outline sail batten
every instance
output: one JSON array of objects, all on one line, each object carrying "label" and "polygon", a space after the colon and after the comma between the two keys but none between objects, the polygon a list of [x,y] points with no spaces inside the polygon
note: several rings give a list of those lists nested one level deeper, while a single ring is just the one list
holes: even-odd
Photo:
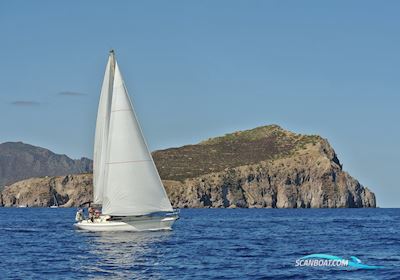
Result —
[{"label": "sail batten", "polygon": [[108,111],[108,129],[106,151],[103,155],[104,163],[103,208],[103,213],[108,215],[119,216],[144,215],[156,212],[168,212],[173,210],[145,140],[123,80],[117,63],[115,62],[114,72],[112,84],[110,107]]}]

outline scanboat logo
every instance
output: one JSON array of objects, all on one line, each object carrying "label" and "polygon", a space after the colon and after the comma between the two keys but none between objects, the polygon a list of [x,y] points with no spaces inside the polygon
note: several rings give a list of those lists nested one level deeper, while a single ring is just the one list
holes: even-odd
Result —
[{"label": "scanboat logo", "polygon": [[337,256],[324,254],[311,254],[296,260],[295,266],[298,267],[310,266],[313,267],[350,267],[358,269],[380,269],[384,266],[375,266],[363,264],[361,260],[356,257],[352,256],[348,260]]}]

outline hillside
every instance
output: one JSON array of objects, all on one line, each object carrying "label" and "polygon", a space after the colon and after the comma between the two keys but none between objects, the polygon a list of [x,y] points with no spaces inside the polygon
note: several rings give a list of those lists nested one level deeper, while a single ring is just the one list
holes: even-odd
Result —
[{"label": "hillside", "polygon": [[[287,131],[275,125],[271,125],[233,133],[210,139],[197,144],[153,152],[153,156],[170,199],[174,207],[228,207],[271,208],[376,207],[375,195],[347,173],[342,170],[342,166],[335,152],[326,139],[316,136],[302,135]],[[15,206],[21,204],[32,206],[47,206],[51,204],[50,190],[54,189],[65,206],[75,206],[84,201],[90,200],[92,193],[92,179],[90,174],[51,178],[31,179],[13,184],[2,192],[1,203],[6,206]]]},{"label": "hillside", "polygon": [[86,158],[82,158],[79,160],[74,160],[65,155],[56,154],[46,149],[19,142],[8,142],[0,144],[0,187],[13,183],[17,181],[33,177],[50,176],[57,176],[71,174],[87,173],[92,171],[92,161]]},{"label": "hillside", "polygon": [[154,152],[153,157],[159,170],[160,175],[163,179],[170,180],[182,180],[210,173],[223,171],[227,168],[231,168],[258,163],[262,161],[271,160],[292,156],[297,151],[304,149],[307,144],[315,144],[324,140],[321,137],[297,134],[287,131],[276,125],[270,125],[256,128],[251,130],[241,131],[236,132],[220,137],[212,138],[195,145],[189,145],[178,148],[173,148]]}]

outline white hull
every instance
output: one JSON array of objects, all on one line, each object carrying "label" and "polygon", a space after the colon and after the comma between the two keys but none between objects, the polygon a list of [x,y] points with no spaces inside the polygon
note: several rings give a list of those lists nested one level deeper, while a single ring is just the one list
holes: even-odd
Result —
[{"label": "white hull", "polygon": [[157,217],[144,216],[142,217],[127,217],[122,221],[106,221],[102,219],[97,221],[92,222],[89,220],[85,220],[81,222],[74,224],[75,228],[82,230],[93,231],[97,232],[112,231],[134,231],[132,232],[148,231],[172,230],[172,225],[178,218],[177,216]]}]

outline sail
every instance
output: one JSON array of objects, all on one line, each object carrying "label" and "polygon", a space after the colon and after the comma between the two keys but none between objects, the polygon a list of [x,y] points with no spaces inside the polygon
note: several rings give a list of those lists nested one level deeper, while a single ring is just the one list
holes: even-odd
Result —
[{"label": "sail", "polygon": [[59,204],[58,201],[53,191],[53,206],[57,206],[58,208]]},{"label": "sail", "polygon": [[94,204],[102,204],[105,181],[105,175],[107,147],[109,130],[109,124],[111,105],[112,90],[114,77],[114,69],[115,65],[114,58],[114,53],[110,51],[110,53],[104,77],[98,109],[95,135],[93,167],[93,184]]},{"label": "sail", "polygon": [[126,216],[143,215],[156,212],[173,210],[158,173],[145,141],[131,102],[125,86],[117,63],[115,63],[115,72],[111,105],[110,123],[108,140],[106,178],[103,203],[103,213],[115,216]]}]

